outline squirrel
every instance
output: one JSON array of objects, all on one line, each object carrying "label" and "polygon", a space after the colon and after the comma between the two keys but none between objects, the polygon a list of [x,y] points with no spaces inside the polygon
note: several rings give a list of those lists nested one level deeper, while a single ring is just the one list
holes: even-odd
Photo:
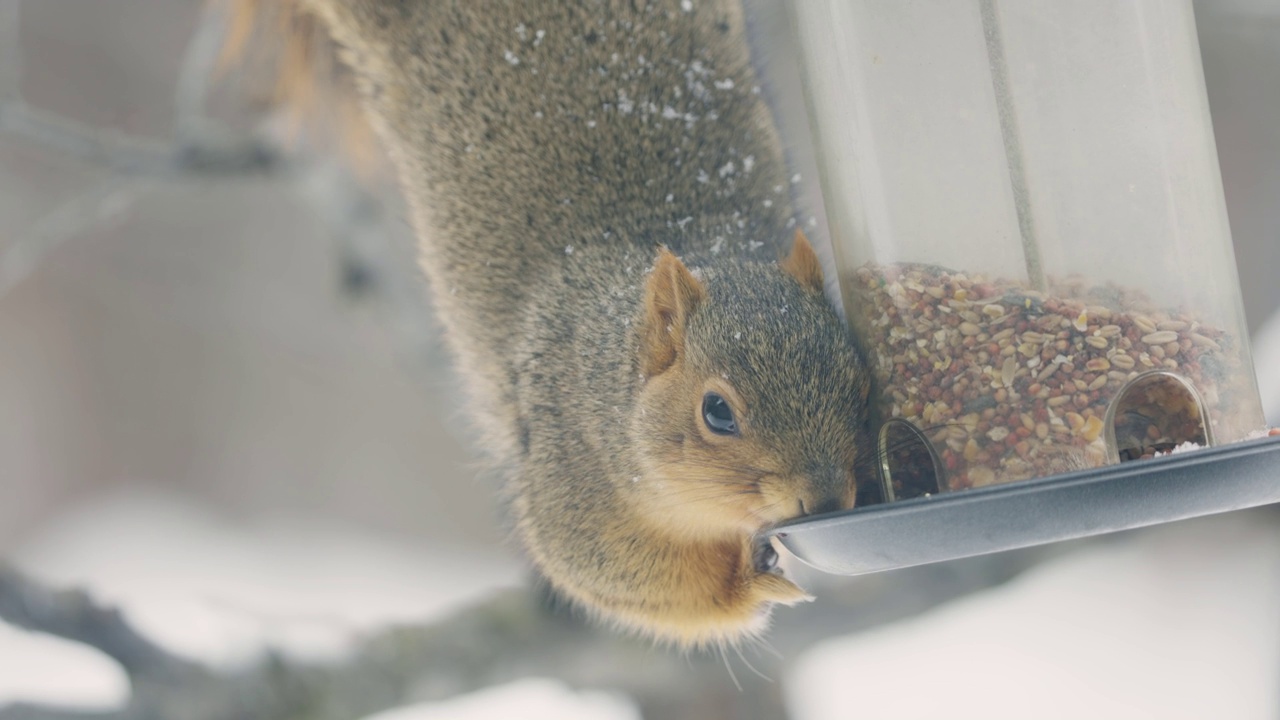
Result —
[{"label": "squirrel", "polygon": [[777,568],[777,555],[757,534],[779,521],[852,507],[859,481],[870,483],[869,374],[848,329],[824,294],[820,260],[796,224],[783,148],[750,59],[741,0],[575,0],[531,2],[496,0],[233,0],[239,27],[271,5],[288,33],[327,33],[321,45],[302,37],[308,49],[333,44],[399,176],[421,246],[421,260],[485,447],[504,473],[516,533],[534,567],[556,593],[606,623],[682,647],[730,643],[764,632],[772,607],[810,599]]}]

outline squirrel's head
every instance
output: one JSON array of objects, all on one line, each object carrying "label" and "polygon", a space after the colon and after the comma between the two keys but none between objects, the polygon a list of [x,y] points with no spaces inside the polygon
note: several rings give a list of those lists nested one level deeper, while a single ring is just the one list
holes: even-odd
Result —
[{"label": "squirrel's head", "polygon": [[859,478],[855,472],[869,450],[867,431],[869,374],[845,326],[824,295],[820,262],[803,234],[798,233],[788,258],[775,265],[745,262],[730,272],[690,271],[673,253],[662,249],[646,285],[639,335],[640,370],[645,380],[632,426],[644,471],[642,487],[635,488],[657,519],[693,537],[755,532],[768,525],[791,518],[852,507]]}]

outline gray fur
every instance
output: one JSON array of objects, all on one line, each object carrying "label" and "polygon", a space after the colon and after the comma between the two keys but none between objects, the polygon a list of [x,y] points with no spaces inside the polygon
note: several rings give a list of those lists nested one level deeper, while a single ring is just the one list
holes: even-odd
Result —
[{"label": "gray fur", "polygon": [[732,0],[696,0],[687,12],[678,0],[503,2],[496,0],[312,1],[346,49],[404,182],[423,244],[423,258],[457,361],[468,379],[488,447],[511,473],[519,531],[534,560],[557,587],[569,587],[578,603],[606,612],[626,607],[661,614],[674,549],[633,528],[628,499],[641,468],[636,447],[647,442],[692,442],[697,414],[645,437],[635,401],[645,386],[637,359],[643,291],[658,248],[667,245],[701,276],[709,296],[690,319],[685,354],[690,367],[726,375],[749,399],[752,426],[785,466],[833,487],[814,496],[837,497],[851,443],[863,437],[867,377],[842,323],[822,294],[802,287],[775,264],[789,243],[790,187],[781,147],[746,53],[743,11]]}]

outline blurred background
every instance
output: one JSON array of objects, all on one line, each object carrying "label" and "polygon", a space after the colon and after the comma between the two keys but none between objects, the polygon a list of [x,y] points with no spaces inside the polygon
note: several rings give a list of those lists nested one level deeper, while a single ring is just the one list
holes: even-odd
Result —
[{"label": "blurred background", "polygon": [[[218,44],[199,0],[0,0],[0,555],[50,582],[89,585],[169,646],[194,656],[232,662],[267,644],[307,653],[338,653],[358,632],[387,622],[428,618],[525,577],[494,502],[495,484],[478,470],[394,188],[362,186],[323,157],[281,144],[289,129],[234,91],[207,86]],[[1110,717],[1280,717],[1280,530],[1274,510],[1262,509],[1159,528],[1084,547],[1007,585],[870,633],[834,640],[788,661],[787,700],[795,717],[1077,717],[1088,711]],[[1272,0],[1201,0],[1195,11],[1242,287],[1269,421],[1280,419],[1280,82],[1280,4]],[[123,679],[105,658],[0,626],[0,704],[17,697],[97,706],[121,701]],[[413,717],[535,717],[635,717],[626,699],[531,680],[447,707],[412,709]],[[938,692],[917,693],[921,679]]]}]

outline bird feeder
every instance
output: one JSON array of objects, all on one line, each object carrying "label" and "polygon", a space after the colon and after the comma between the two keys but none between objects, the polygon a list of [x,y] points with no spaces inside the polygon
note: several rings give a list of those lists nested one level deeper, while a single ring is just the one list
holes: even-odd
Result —
[{"label": "bird feeder", "polygon": [[1280,501],[1280,438],[1261,439],[1264,421],[1254,376],[1190,0],[954,0],[793,0],[789,7],[845,312],[875,376],[875,478],[864,480],[858,508],[778,526],[772,533],[796,557],[824,571],[855,574],[1020,547]]}]

